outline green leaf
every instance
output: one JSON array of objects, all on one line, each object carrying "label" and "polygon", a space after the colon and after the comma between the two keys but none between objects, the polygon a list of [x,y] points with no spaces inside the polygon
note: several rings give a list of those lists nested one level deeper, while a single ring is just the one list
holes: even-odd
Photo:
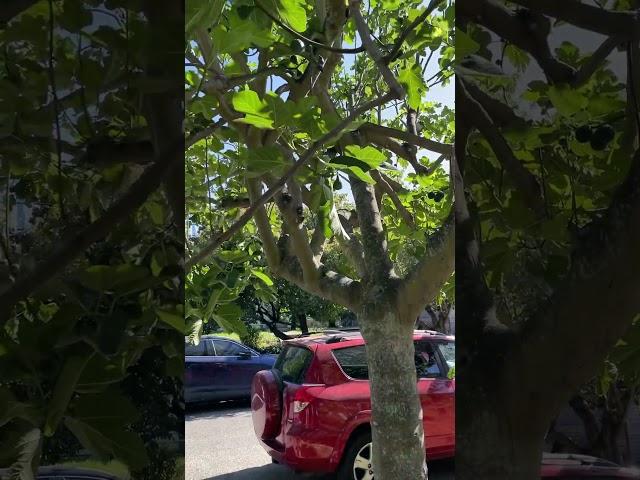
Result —
[{"label": "green leaf", "polygon": [[143,441],[137,434],[127,430],[116,423],[107,425],[101,422],[94,422],[90,423],[71,417],[65,417],[65,426],[69,429],[85,448],[101,459],[105,460],[111,457],[117,458],[134,470],[141,470],[148,462],[148,458]]},{"label": "green leaf", "polygon": [[233,303],[229,303],[221,306],[213,313],[212,317],[225,331],[237,333],[241,336],[248,334],[244,323],[241,319],[242,313],[242,309],[237,305]]},{"label": "green leaf", "polygon": [[80,395],[74,404],[72,416],[78,420],[89,423],[96,424],[110,424],[127,425],[136,422],[140,417],[140,413],[130,399],[123,395],[121,391],[116,387],[112,387],[107,390],[100,393]]},{"label": "green leaf", "polygon": [[130,288],[131,284],[142,280],[149,275],[149,271],[145,267],[128,264],[123,264],[119,265],[94,265],[79,273],[77,277],[82,285],[92,290],[102,292]]},{"label": "green leaf", "polygon": [[298,32],[304,32],[307,28],[307,19],[305,7],[304,8],[305,2],[302,0],[278,0],[278,11],[281,17],[284,21],[286,23]]},{"label": "green leaf", "polygon": [[416,63],[411,63],[408,67],[406,66],[399,71],[398,81],[403,85],[406,90],[409,106],[414,109],[418,109],[422,102],[422,95],[427,91],[427,87],[421,71],[420,66]]},{"label": "green leaf", "polygon": [[187,339],[191,344],[198,345],[200,341],[201,336],[204,323],[202,318],[190,317],[187,322]]},{"label": "green leaf", "polygon": [[18,418],[26,421],[35,426],[39,425],[41,420],[41,412],[37,407],[31,404],[18,401],[7,387],[0,389],[0,428],[4,426],[9,422]]},{"label": "green leaf", "polygon": [[261,271],[256,269],[251,269],[251,273],[255,276],[261,280],[268,286],[273,286],[273,281],[268,275]]},{"label": "green leaf", "polygon": [[455,34],[455,45],[456,61],[458,61],[469,55],[477,53],[480,49],[480,45],[474,40],[464,31],[456,27]]},{"label": "green leaf", "polygon": [[174,312],[166,310],[160,309],[156,309],[156,313],[159,319],[166,324],[172,327],[181,333],[185,333],[185,324],[184,315]]},{"label": "green leaf", "polygon": [[286,165],[286,161],[280,150],[275,145],[245,150],[240,156],[246,165],[249,177],[256,177],[264,174],[270,172],[278,176],[282,168]]},{"label": "green leaf", "polygon": [[70,400],[74,392],[79,379],[85,366],[93,354],[93,352],[82,346],[68,356],[56,381],[53,391],[52,397],[49,403],[49,408],[45,422],[44,431],[44,435],[48,437],[52,436],[57,429],[59,423],[66,411]]},{"label": "green leaf", "polygon": [[221,14],[225,3],[224,0],[215,0],[211,1],[207,0],[189,0],[186,2],[185,23],[185,30],[188,37],[192,33],[198,28],[208,29],[217,21]]},{"label": "green leaf", "polygon": [[335,166],[339,168],[348,167],[357,167],[363,171],[367,172],[372,168],[368,163],[362,160],[349,156],[337,156],[330,161],[329,165]]},{"label": "green leaf", "polygon": [[345,152],[347,155],[363,162],[373,169],[378,168],[387,158],[382,152],[371,146],[363,147],[355,145],[350,145],[346,147]]},{"label": "green leaf", "polygon": [[235,93],[232,100],[233,107],[237,111],[245,114],[245,117],[237,120],[238,122],[250,124],[262,129],[269,129],[273,128],[273,115],[267,102],[259,98],[258,94],[254,91],[247,89]]},{"label": "green leaf", "polygon": [[246,251],[242,250],[224,250],[216,253],[216,257],[221,260],[225,262],[236,263],[243,263],[251,259],[250,255]]},{"label": "green leaf", "polygon": [[588,105],[588,98],[580,92],[572,88],[566,84],[559,84],[550,86],[547,93],[550,100],[561,116],[570,117]]}]

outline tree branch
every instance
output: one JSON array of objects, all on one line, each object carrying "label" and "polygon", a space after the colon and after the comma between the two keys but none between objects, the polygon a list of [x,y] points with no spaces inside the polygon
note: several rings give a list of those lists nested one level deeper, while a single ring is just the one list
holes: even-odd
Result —
[{"label": "tree branch", "polygon": [[621,12],[608,10],[576,0],[564,0],[559,2],[554,0],[511,0],[515,3],[539,13],[553,17],[581,28],[609,36],[623,36],[629,40],[638,30],[638,17],[632,12]]},{"label": "tree branch", "polygon": [[293,283],[308,292],[319,296],[334,303],[341,305],[353,311],[358,309],[361,296],[361,286],[360,282],[339,274],[333,271],[322,271],[316,285],[309,285],[304,280],[297,258],[293,257],[289,257],[284,259],[279,275],[283,278]]},{"label": "tree branch", "polygon": [[196,143],[201,140],[208,137],[213,134],[216,130],[226,123],[226,120],[222,119],[217,122],[208,127],[207,127],[202,130],[193,133],[185,139],[185,150],[189,148]]},{"label": "tree branch", "polygon": [[613,36],[608,38],[607,38],[580,68],[576,74],[572,84],[574,88],[578,87],[586,83],[602,64],[614,49],[625,40],[619,36]]},{"label": "tree branch", "polygon": [[396,276],[389,256],[386,237],[380,213],[373,186],[366,183],[354,177],[350,177],[351,184],[360,226],[367,277],[382,279]]},{"label": "tree branch", "polygon": [[456,85],[463,100],[459,106],[459,111],[468,118],[472,125],[476,127],[489,143],[499,161],[510,175],[516,185],[524,195],[529,207],[539,219],[546,216],[546,209],[540,186],[537,180],[531,172],[525,168],[515,156],[509,145],[494,124],[488,114],[477,101],[470,96],[466,89],[466,84],[457,78]]},{"label": "tree branch", "polygon": [[276,203],[282,215],[285,231],[291,236],[291,244],[293,251],[299,262],[303,273],[303,279],[306,285],[311,288],[316,288],[320,273],[318,268],[319,264],[317,263],[309,242],[307,230],[304,224],[302,197],[299,188],[291,178],[288,183],[288,191],[277,197]]},{"label": "tree branch", "polygon": [[572,83],[575,71],[569,66],[554,58],[549,47],[547,37],[549,30],[549,20],[534,13],[529,13],[522,15],[515,13],[493,0],[479,0],[475,1],[461,2],[457,7],[457,12],[460,16],[467,17],[491,30],[504,39],[531,54],[543,70],[550,82],[555,83]]},{"label": "tree branch", "polygon": [[455,268],[455,236],[454,217],[453,210],[438,232],[428,238],[428,244],[425,254],[420,260],[414,269],[402,280],[398,291],[397,306],[401,313],[401,318],[409,319],[413,322],[426,305],[434,299],[445,282],[449,279]]},{"label": "tree branch", "polygon": [[[282,260],[270,222],[264,204],[255,210],[254,218],[258,231],[260,237],[262,241],[264,253],[270,268],[276,275],[279,272]],[[260,198],[261,190],[261,183],[256,179],[250,179],[247,183],[251,201],[255,202]]]},{"label": "tree branch", "polygon": [[389,87],[394,99],[402,99],[405,95],[405,91],[389,68],[379,49],[372,39],[370,31],[360,11],[360,6],[361,0],[350,0],[349,5],[351,14],[355,22],[357,30],[361,38],[364,47],[375,63],[385,82]]},{"label": "tree branch", "polygon": [[453,149],[452,145],[443,143],[428,139],[408,132],[368,122],[363,124],[358,129],[366,135],[374,142],[383,138],[393,138],[398,139],[415,146],[431,151],[449,156],[451,156]]},{"label": "tree branch", "polygon": [[341,134],[351,123],[355,119],[360,115],[377,106],[382,105],[393,99],[393,95],[388,93],[374,100],[363,105],[352,112],[335,127],[312,144],[286,172],[276,183],[257,199],[255,203],[245,211],[237,221],[227,229],[224,233],[208,242],[200,251],[186,261],[187,269],[204,260],[224,242],[230,238],[241,229],[251,218],[256,210],[263,205],[274,196],[277,192],[281,190],[289,179],[318,152],[323,145]]},{"label": "tree branch", "polygon": [[344,250],[356,271],[361,278],[366,275],[366,268],[364,260],[364,254],[362,244],[354,234],[353,229],[350,222],[345,219],[334,209],[331,212],[331,223],[334,236],[340,245]]},{"label": "tree branch", "polygon": [[398,211],[407,225],[408,225],[413,229],[417,228],[412,215],[402,203],[397,194],[381,173],[376,170],[371,170],[370,173],[372,177],[380,187],[384,193],[386,193],[392,201]]}]

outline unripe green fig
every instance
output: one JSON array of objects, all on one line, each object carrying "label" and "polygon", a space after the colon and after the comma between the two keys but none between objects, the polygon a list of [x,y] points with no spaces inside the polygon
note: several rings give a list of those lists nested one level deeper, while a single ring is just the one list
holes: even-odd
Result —
[{"label": "unripe green fig", "polygon": [[585,143],[589,142],[592,136],[592,129],[588,125],[584,125],[575,130],[575,137],[577,141],[581,143]]},{"label": "unripe green fig", "polygon": [[305,43],[298,39],[294,39],[290,44],[290,46],[291,50],[297,54],[299,54],[303,52],[305,48]]}]

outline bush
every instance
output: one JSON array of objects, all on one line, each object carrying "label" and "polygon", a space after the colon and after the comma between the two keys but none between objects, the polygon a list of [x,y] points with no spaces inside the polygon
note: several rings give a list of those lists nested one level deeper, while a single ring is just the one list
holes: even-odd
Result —
[{"label": "bush", "polygon": [[225,332],[218,333],[217,335],[227,337],[239,341],[253,349],[265,354],[278,354],[282,349],[282,341],[276,337],[273,333],[262,331],[248,327],[248,334],[242,338],[237,334]]}]

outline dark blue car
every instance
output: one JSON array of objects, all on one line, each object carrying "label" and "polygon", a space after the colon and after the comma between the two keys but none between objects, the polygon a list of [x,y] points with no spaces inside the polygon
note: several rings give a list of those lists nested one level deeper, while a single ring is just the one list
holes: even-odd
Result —
[{"label": "dark blue car", "polygon": [[197,346],[186,342],[185,347],[185,379],[184,394],[186,403],[206,401],[231,400],[249,397],[253,376],[260,370],[271,369],[278,355],[261,354],[243,344],[225,337],[205,335]]},{"label": "dark blue car", "polygon": [[[52,466],[48,467],[41,467],[38,471],[36,478],[36,480],[122,480],[122,478],[112,474],[93,469],[81,468],[76,468],[60,466]],[[0,480],[8,480],[10,477],[10,471],[7,469],[0,469]]]}]

